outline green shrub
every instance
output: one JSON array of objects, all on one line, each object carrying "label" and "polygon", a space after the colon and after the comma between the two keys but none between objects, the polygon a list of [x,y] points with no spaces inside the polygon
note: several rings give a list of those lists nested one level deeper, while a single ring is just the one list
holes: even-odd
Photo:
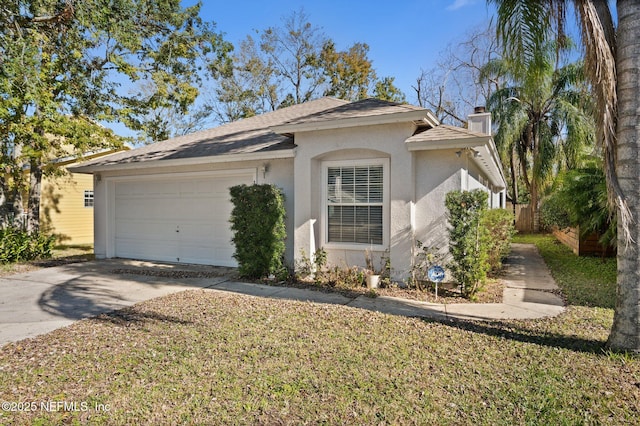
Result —
[{"label": "green shrub", "polygon": [[540,223],[543,229],[550,231],[555,228],[562,229],[572,226],[569,216],[569,213],[564,200],[558,196],[558,192],[555,192],[551,195],[543,200],[540,209]]},{"label": "green shrub", "polygon": [[471,191],[452,191],[446,194],[445,202],[449,215],[449,251],[452,256],[452,261],[449,266],[454,279],[460,284],[463,297],[473,298],[485,282],[487,273],[489,269],[487,245],[482,242],[486,240],[486,229],[481,224],[481,216],[487,208],[488,195],[485,191],[479,189]]},{"label": "green shrub", "polygon": [[51,256],[55,241],[55,237],[37,233],[30,233],[23,229],[16,227],[7,227],[0,230],[0,263],[10,263],[45,258],[50,258]]},{"label": "green shrub", "polygon": [[541,211],[541,219],[547,227],[565,228],[569,226],[580,228],[581,238],[595,232],[601,235],[600,244],[614,246],[617,240],[616,217],[609,211],[607,195],[606,179],[601,167],[595,164],[566,172],[558,177],[557,190],[551,195],[543,200]]},{"label": "green shrub", "polygon": [[232,240],[235,245],[234,258],[239,262],[239,274],[244,277],[253,278],[265,277],[271,274],[279,276],[284,268],[283,259],[285,247],[286,230],[284,220],[285,216],[284,197],[280,189],[273,185],[263,184],[265,185],[239,185],[230,188],[231,200],[234,206],[231,215],[231,229],[235,232]]},{"label": "green shrub", "polygon": [[482,227],[486,228],[485,238],[481,244],[486,245],[489,267],[492,272],[498,272],[502,267],[502,262],[508,255],[510,251],[512,238],[515,233],[513,212],[503,209],[492,209],[483,211],[480,222]]}]

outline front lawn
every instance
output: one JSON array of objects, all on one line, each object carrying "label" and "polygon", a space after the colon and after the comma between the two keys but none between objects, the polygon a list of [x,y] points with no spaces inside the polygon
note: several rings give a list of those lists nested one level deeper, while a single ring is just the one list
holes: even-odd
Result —
[{"label": "front lawn", "polygon": [[[603,349],[612,321],[612,309],[600,305],[600,295],[591,301],[568,295],[569,307],[560,317],[531,321],[467,322],[441,322],[387,315],[343,306],[265,299],[206,290],[193,290],[150,301],[119,312],[84,321],[41,337],[3,346],[0,356],[0,401],[17,403],[0,412],[2,424],[56,424],[70,423],[113,424],[481,424],[640,424],[640,361],[629,356],[610,353]],[[560,286],[577,285],[585,276],[577,273],[560,281]],[[36,410],[26,411],[23,402],[34,402]],[[554,244],[543,237],[540,243],[543,248]]]}]

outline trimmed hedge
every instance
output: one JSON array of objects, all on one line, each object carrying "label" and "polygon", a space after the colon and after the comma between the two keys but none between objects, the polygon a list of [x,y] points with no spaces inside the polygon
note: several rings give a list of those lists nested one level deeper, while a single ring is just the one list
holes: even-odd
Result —
[{"label": "trimmed hedge", "polygon": [[264,184],[260,185],[239,185],[230,188],[231,200],[234,206],[231,215],[231,229],[235,232],[232,240],[235,245],[234,258],[239,262],[239,272],[241,276],[255,279],[269,276],[270,274],[279,275],[284,270],[283,259],[286,238],[284,196],[281,190],[273,185]]},{"label": "trimmed hedge", "polygon": [[455,280],[460,284],[463,295],[468,298],[473,298],[482,287],[489,271],[498,272],[502,266],[502,260],[509,254],[512,238],[515,233],[512,213],[503,209],[488,209],[487,202],[489,197],[485,191],[478,189],[471,191],[452,191],[447,193],[445,203],[448,210],[449,230],[449,251],[452,257],[449,267]]},{"label": "trimmed hedge", "polygon": [[445,202],[449,215],[449,251],[453,258],[449,267],[455,280],[460,284],[463,296],[471,299],[480,290],[485,281],[489,267],[487,245],[482,243],[486,241],[487,230],[481,223],[481,217],[487,209],[488,194],[484,191],[477,189],[472,191],[452,191],[446,194]]}]

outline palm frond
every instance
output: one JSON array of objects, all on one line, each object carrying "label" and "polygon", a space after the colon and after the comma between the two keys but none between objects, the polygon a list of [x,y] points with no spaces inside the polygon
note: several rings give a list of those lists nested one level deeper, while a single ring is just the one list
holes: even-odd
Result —
[{"label": "palm frond", "polygon": [[604,164],[610,207],[617,207],[624,240],[627,245],[634,241],[630,231],[630,225],[634,219],[628,206],[626,197],[621,188],[615,171],[617,110],[615,47],[615,29],[610,11],[607,2],[584,0],[575,0],[576,8],[581,23],[582,37],[586,52],[585,59],[585,68],[593,87],[598,113],[598,141],[602,146],[604,157]]}]

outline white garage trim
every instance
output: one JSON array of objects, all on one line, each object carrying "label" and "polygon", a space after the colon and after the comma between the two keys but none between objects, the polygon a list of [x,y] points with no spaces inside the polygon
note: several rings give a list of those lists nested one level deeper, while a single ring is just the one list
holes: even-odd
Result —
[{"label": "white garage trim", "polygon": [[[170,173],[105,178],[109,210],[106,219],[106,257],[119,257],[190,263],[214,264],[224,266],[236,266],[236,261],[230,257],[233,252],[232,242],[225,242],[231,236],[227,217],[230,210],[230,203],[223,202],[219,199],[225,191],[215,185],[216,179],[228,186],[244,183],[249,184],[256,182],[257,168],[218,171]],[[212,241],[224,237],[225,243]],[[203,249],[198,249],[198,244],[204,244]],[[136,209],[136,214],[126,215]],[[146,190],[152,191],[147,198]],[[218,244],[219,250],[215,249],[214,244]]]}]

